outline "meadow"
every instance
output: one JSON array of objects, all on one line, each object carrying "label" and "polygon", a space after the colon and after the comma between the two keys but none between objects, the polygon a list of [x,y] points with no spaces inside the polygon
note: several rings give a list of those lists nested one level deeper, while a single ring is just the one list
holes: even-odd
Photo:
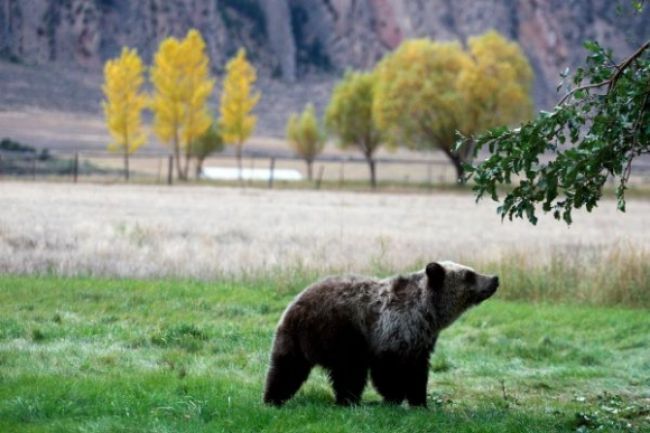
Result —
[{"label": "meadow", "polygon": [[340,191],[306,191],[183,185],[165,186],[86,183],[82,184],[4,181],[0,190],[0,271],[14,273],[53,273],[61,275],[86,275],[132,277],[175,277],[208,279],[228,275],[300,268],[321,271],[376,272],[383,269],[402,270],[435,258],[482,263],[514,256],[524,256],[527,264],[543,264],[562,254],[574,260],[592,262],[599,256],[643,250],[650,244],[650,232],[646,230],[650,204],[648,198],[630,199],[626,213],[617,212],[613,199],[604,199],[592,213],[576,212],[574,225],[568,226],[544,216],[535,228],[525,221],[502,222],[495,212],[496,204],[488,200],[476,204],[473,196],[467,191],[449,189],[430,193],[379,193]]},{"label": "meadow", "polygon": [[0,432],[191,432],[420,432],[429,431],[484,432],[519,432],[586,431],[643,432],[650,428],[650,344],[647,333],[650,326],[648,311],[606,307],[562,306],[504,301],[498,296],[467,313],[458,323],[443,332],[431,362],[427,409],[386,406],[369,386],[359,407],[336,408],[325,374],[316,370],[296,397],[281,409],[266,407],[260,401],[273,329],[283,308],[308,280],[307,276],[256,280],[225,280],[216,282],[3,276],[0,285]]},{"label": "meadow", "polygon": [[382,275],[413,270],[432,260],[449,259],[508,276],[503,295],[509,299],[558,300],[604,305],[650,306],[650,251],[650,233],[647,229],[650,200],[632,197],[626,213],[617,212],[613,200],[605,199],[592,214],[578,212],[571,227],[544,217],[535,228],[525,221],[501,222],[495,211],[496,205],[488,200],[476,204],[472,195],[459,189],[409,194],[338,191],[303,191],[197,186],[114,185],[23,182],[5,182],[0,190],[0,272],[12,274],[144,278],[175,278],[209,280],[246,277],[272,278],[275,274],[310,273],[315,276],[349,272]]},{"label": "meadow", "polygon": [[[286,431],[379,432],[453,431],[458,432],[642,432],[650,430],[650,252],[650,234],[646,228],[650,202],[641,197],[629,200],[627,214],[617,213],[614,202],[606,198],[592,214],[578,213],[570,228],[544,217],[536,228],[523,221],[501,223],[491,202],[474,203],[473,197],[460,189],[406,194],[335,191],[299,191],[203,186],[106,185],[23,182],[3,182],[0,197],[0,432],[282,432]],[[429,260],[448,258],[500,275],[502,284],[495,298],[472,310],[442,334],[431,362],[427,409],[386,406],[370,385],[359,407],[336,408],[325,374],[317,369],[293,401],[280,410],[262,405],[261,396],[273,331],[284,307],[308,283],[329,273],[358,272],[379,275],[415,270]]]}]

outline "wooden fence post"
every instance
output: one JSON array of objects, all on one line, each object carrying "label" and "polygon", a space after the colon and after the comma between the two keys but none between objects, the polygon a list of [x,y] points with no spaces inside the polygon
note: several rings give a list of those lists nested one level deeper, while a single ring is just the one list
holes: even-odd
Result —
[{"label": "wooden fence post", "polygon": [[317,176],[315,188],[318,190],[320,189],[324,171],[324,165],[320,165],[318,174]]},{"label": "wooden fence post", "polygon": [[271,189],[273,188],[274,172],[275,161],[275,157],[272,157],[270,161],[269,177],[268,182],[268,188]]},{"label": "wooden fence post", "polygon": [[79,153],[77,152],[75,152],[73,163],[73,182],[76,183],[77,183],[78,178],[79,162]]},{"label": "wooden fence post", "polygon": [[248,186],[252,186],[255,167],[255,159],[254,155],[251,155],[250,166],[250,175],[248,181]]},{"label": "wooden fence post", "polygon": [[431,190],[433,186],[432,181],[432,162],[429,161],[427,164],[427,177],[428,189]]},{"label": "wooden fence post", "polygon": [[36,179],[36,169],[37,159],[36,155],[33,155],[32,160],[32,164],[31,168],[32,172],[32,180],[35,181]]}]

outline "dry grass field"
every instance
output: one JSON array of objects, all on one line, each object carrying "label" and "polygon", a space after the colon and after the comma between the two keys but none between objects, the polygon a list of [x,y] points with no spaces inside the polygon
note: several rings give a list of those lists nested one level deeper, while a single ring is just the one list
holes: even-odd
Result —
[{"label": "dry grass field", "polygon": [[[523,221],[501,223],[491,202],[475,204],[472,195],[464,191],[402,194],[335,191],[299,191],[205,186],[18,182],[2,179],[0,189],[0,431],[5,432],[293,432],[411,432],[436,431],[509,433],[530,432],[647,432],[650,426],[650,344],[648,339],[650,298],[650,234],[647,228],[650,200],[629,199],[627,214],[619,214],[609,198],[593,214],[577,213],[572,227],[544,217],[536,228]],[[426,410],[385,405],[370,386],[358,408],[335,408],[326,373],[316,370],[295,398],[280,410],[260,404],[273,330],[285,306],[307,284],[325,273],[347,271],[382,274],[413,269],[434,258],[468,262],[488,272],[498,272],[502,282],[496,297],[469,312],[442,334],[431,361]]]},{"label": "dry grass field", "polygon": [[514,260],[522,266],[542,265],[558,261],[590,268],[609,260],[629,261],[629,254],[643,255],[650,244],[650,233],[647,229],[650,201],[637,199],[629,201],[627,213],[617,212],[612,201],[604,200],[592,214],[579,212],[570,228],[546,216],[534,227],[524,221],[500,222],[492,202],[475,203],[472,195],[464,193],[406,194],[271,190],[198,186],[109,185],[15,182],[3,182],[0,189],[0,272],[26,274],[43,273],[131,277],[169,277],[210,279],[226,275],[238,275],[287,270],[377,272],[406,270],[432,259],[449,259],[476,264],[497,263]]}]

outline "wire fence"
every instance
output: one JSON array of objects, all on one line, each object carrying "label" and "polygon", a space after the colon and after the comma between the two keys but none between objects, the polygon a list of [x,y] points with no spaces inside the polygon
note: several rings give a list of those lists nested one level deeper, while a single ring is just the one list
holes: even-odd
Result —
[{"label": "wire fence", "polygon": [[[361,185],[369,182],[369,168],[365,159],[339,155],[324,156],[315,160],[312,167],[313,179],[307,180],[307,167],[305,161],[294,156],[250,153],[242,157],[243,182],[251,184],[263,183],[271,187],[275,185],[308,184],[318,187],[322,184]],[[32,154],[19,155],[15,152],[0,153],[0,178],[47,179],[68,179],[73,182],[82,181],[97,181],[116,182],[125,178],[124,161],[120,154],[89,150],[70,153],[59,153],[46,155]],[[378,184],[431,185],[455,182],[456,174],[454,167],[445,161],[433,159],[429,160],[400,158],[376,158],[375,163]],[[129,156],[129,179],[138,182],[172,184],[177,182],[176,164],[172,155],[155,153],[140,153]],[[234,155],[219,154],[208,158],[203,163],[203,174],[216,167],[236,169],[238,165]],[[196,161],[190,163],[188,174],[190,179],[210,180],[228,183],[228,179],[208,179],[196,170]],[[289,171],[296,173],[298,181],[285,179],[281,174]],[[249,175],[256,172],[256,176]]]},{"label": "wire fence", "polygon": [[[191,161],[188,172],[189,179],[228,184],[264,185],[269,187],[290,185],[319,188],[323,185],[337,187],[369,185],[369,169],[366,159],[343,155],[328,155],[317,158],[313,163],[313,179],[307,180],[307,167],[304,160],[289,155],[261,153],[248,153],[242,157],[242,179],[208,179],[204,176],[213,168],[238,169],[238,164],[234,155],[218,154],[205,159],[202,173],[197,173],[195,161]],[[125,180],[124,159],[119,154],[94,150],[67,153],[0,152],[0,179],[13,178],[40,180],[54,180],[108,182],[119,182]],[[456,172],[454,166],[444,159],[388,158],[376,158],[375,163],[378,186],[432,187],[436,185],[447,185],[456,183]],[[129,179],[136,182],[159,184],[173,184],[177,182],[177,169],[172,155],[161,153],[142,153],[132,154],[129,158]],[[634,164],[629,184],[650,184],[650,164],[644,162]],[[291,181],[280,174],[288,172],[295,173]]]}]

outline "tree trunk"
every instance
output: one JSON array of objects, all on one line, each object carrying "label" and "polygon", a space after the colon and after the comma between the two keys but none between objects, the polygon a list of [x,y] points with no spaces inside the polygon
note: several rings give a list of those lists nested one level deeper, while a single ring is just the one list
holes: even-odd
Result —
[{"label": "tree trunk", "polygon": [[125,181],[128,182],[129,180],[129,161],[128,146],[129,145],[125,146],[124,155],[124,169]]},{"label": "tree trunk", "polygon": [[191,139],[187,144],[187,148],[185,152],[185,156],[184,175],[184,179],[187,180],[189,179],[189,165],[191,158]]},{"label": "tree trunk", "polygon": [[238,178],[240,183],[244,182],[243,181],[242,170],[242,148],[241,143],[237,143],[236,148],[236,154],[238,170]]},{"label": "tree trunk", "polygon": [[180,158],[180,150],[178,136],[178,132],[176,131],[174,135],[174,140],[173,144],[174,148],[175,164],[176,162],[177,175],[180,180],[184,180],[183,172],[181,163]]},{"label": "tree trunk", "polygon": [[447,148],[443,147],[441,149],[448,157],[451,161],[454,166],[456,173],[457,183],[461,184],[465,183],[464,175],[463,160],[461,156]]},{"label": "tree trunk", "polygon": [[312,169],[313,161],[311,160],[306,160],[307,167],[307,171],[308,181],[310,181],[311,182],[313,178],[312,173]]},{"label": "tree trunk", "polygon": [[461,158],[456,155],[454,155],[450,157],[454,166],[456,173],[457,183],[461,184],[465,184],[464,173],[463,162]]},{"label": "tree trunk", "polygon": [[196,168],[196,179],[199,180],[201,175],[202,169],[203,159],[197,157]]},{"label": "tree trunk", "polygon": [[370,184],[372,189],[376,189],[376,164],[372,156],[366,156],[366,159],[368,164],[370,175]]}]

